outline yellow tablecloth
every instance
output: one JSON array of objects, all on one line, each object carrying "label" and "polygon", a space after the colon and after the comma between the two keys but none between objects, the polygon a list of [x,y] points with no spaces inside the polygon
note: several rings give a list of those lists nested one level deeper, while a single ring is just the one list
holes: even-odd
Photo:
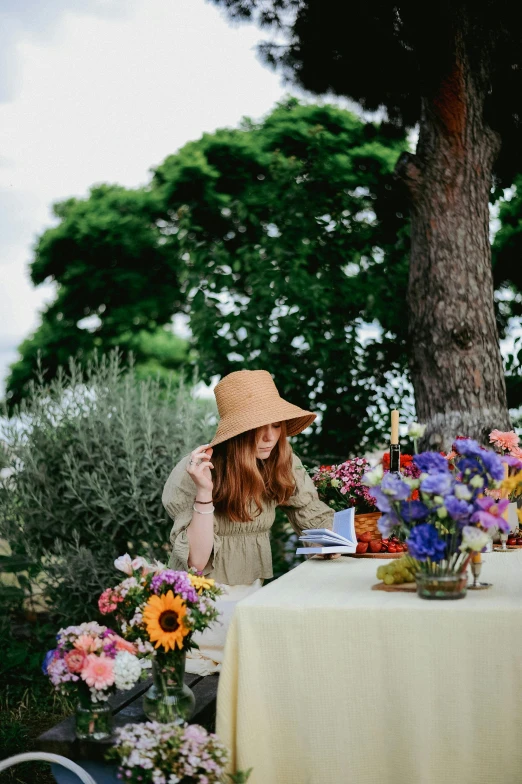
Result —
[{"label": "yellow tablecloth", "polygon": [[425,601],[412,594],[371,591],[378,560],[342,558],[336,561],[310,560],[238,605],[228,635],[218,695],[217,732],[232,752],[232,769],[254,768],[250,784],[522,784],[522,552],[486,554],[481,578],[495,584],[487,591],[471,592],[460,601]]}]

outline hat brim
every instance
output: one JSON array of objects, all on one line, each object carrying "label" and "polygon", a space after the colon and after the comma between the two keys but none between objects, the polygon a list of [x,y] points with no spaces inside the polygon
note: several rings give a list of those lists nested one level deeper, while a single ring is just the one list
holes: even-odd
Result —
[{"label": "hat brim", "polygon": [[220,420],[215,436],[210,443],[212,447],[243,433],[276,422],[283,421],[287,422],[287,433],[289,437],[297,435],[313,423],[317,415],[289,403],[281,398],[279,403],[272,404],[269,411],[265,410],[256,416],[251,410],[226,416]]}]

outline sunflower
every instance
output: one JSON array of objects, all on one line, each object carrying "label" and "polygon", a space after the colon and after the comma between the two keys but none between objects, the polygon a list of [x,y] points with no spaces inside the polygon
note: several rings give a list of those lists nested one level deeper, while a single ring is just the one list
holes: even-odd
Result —
[{"label": "sunflower", "polygon": [[184,639],[191,631],[184,625],[184,619],[186,615],[186,604],[179,596],[175,596],[170,589],[166,594],[160,596],[154,595],[149,598],[143,613],[143,617],[151,642],[156,642],[155,648],[162,646],[166,651],[175,650],[176,644],[180,651],[183,647]]},{"label": "sunflower", "polygon": [[211,578],[207,578],[202,576],[197,575],[189,574],[189,578],[192,585],[200,595],[204,590],[211,589],[215,585],[215,581]]}]

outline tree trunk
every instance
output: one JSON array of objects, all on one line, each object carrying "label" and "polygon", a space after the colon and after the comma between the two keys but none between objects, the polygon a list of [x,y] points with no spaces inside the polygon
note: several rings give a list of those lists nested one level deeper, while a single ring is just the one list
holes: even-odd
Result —
[{"label": "tree trunk", "polygon": [[481,67],[471,68],[465,44],[465,32],[461,27],[454,37],[451,62],[447,63],[438,85],[424,99],[416,156],[403,156],[397,171],[408,185],[412,199],[410,278],[408,292],[411,371],[416,403],[418,421],[427,425],[424,446],[431,449],[448,449],[456,435],[467,435],[487,444],[487,435],[493,428],[510,429],[503,368],[494,311],[491,254],[489,239],[489,202],[493,165],[500,146],[498,136],[484,123],[483,109],[488,87],[487,55]]}]

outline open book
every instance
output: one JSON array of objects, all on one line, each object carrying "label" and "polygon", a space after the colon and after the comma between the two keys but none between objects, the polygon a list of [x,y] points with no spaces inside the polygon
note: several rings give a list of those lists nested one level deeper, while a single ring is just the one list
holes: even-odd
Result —
[{"label": "open book", "polygon": [[306,555],[336,553],[355,553],[357,545],[354,522],[355,508],[350,508],[334,514],[333,530],[325,529],[307,529],[298,540],[307,546],[298,547],[295,553]]}]

